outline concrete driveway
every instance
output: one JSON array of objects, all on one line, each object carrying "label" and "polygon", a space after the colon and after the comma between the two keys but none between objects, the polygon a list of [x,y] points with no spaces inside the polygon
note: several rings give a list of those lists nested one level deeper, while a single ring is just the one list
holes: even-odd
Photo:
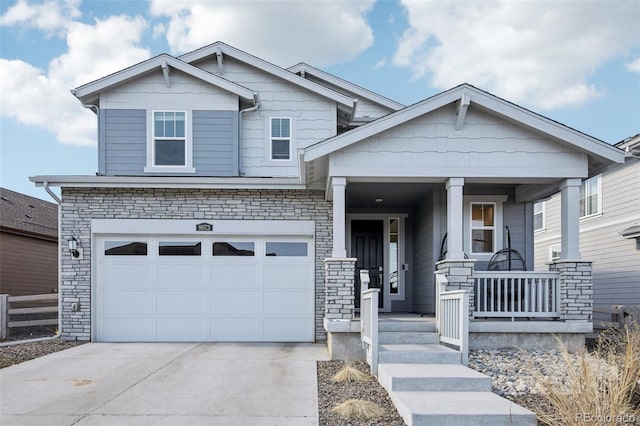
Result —
[{"label": "concrete driveway", "polygon": [[316,361],[329,359],[326,347],[318,344],[220,343],[124,343],[120,344],[90,343],[0,370],[0,422],[3,426],[45,424],[52,426],[61,425],[235,425],[318,425]]}]

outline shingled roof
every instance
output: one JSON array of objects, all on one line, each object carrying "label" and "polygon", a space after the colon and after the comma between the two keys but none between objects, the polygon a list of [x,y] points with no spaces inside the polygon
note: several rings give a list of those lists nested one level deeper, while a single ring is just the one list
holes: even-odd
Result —
[{"label": "shingled roof", "polygon": [[4,231],[44,237],[48,239],[57,239],[58,235],[58,208],[57,204],[49,202],[0,187],[0,229]]}]

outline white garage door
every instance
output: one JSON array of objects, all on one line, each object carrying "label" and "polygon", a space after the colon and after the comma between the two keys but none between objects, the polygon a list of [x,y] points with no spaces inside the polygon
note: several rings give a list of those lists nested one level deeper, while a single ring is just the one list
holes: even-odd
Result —
[{"label": "white garage door", "polygon": [[314,265],[313,242],[310,237],[251,237],[215,236],[201,237],[194,235],[160,237],[140,235],[98,236],[96,243],[98,253],[95,298],[95,329],[97,341],[270,341],[307,342],[314,339]]}]

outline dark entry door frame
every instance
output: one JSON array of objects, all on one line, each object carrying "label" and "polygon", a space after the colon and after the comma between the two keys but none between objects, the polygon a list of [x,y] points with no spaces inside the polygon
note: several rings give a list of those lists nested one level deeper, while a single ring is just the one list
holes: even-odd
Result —
[{"label": "dark entry door frame", "polygon": [[[347,252],[350,257],[358,257],[354,245],[354,233],[367,228],[366,224],[360,221],[372,221],[372,231],[380,226],[382,235],[382,257],[380,265],[367,265],[372,279],[372,285],[381,287],[379,312],[392,312],[392,301],[396,300],[401,301],[405,300],[405,273],[409,266],[405,262],[405,222],[408,214],[377,214],[355,213],[346,215],[346,244]],[[359,300],[359,267],[363,263],[359,260],[356,264],[356,292],[355,297]],[[371,235],[377,232],[359,232],[370,237],[372,241],[376,239]],[[352,226],[353,221],[359,222]]]}]

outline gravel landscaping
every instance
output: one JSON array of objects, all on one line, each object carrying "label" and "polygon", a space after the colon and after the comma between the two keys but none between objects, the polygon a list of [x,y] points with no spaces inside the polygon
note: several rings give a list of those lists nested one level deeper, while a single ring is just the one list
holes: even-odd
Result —
[{"label": "gravel landscaping", "polygon": [[[404,422],[397,412],[386,391],[379,383],[370,376],[371,381],[361,382],[352,382],[332,383],[331,378],[345,366],[347,362],[339,361],[321,361],[317,362],[319,422],[320,426],[338,426],[347,425],[354,426],[358,425],[367,426],[379,425],[384,426],[404,426]],[[360,399],[373,402],[384,409],[384,415],[367,420],[357,420],[344,418],[331,411],[333,407],[350,399]],[[369,366],[364,362],[358,361],[349,363],[359,370],[369,374]]]}]

